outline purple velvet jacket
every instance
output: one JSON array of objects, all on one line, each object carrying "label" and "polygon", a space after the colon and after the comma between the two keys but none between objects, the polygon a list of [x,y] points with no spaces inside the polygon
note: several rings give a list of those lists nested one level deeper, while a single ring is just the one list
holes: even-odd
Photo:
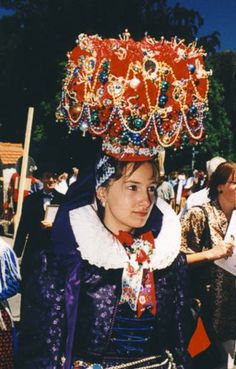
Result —
[{"label": "purple velvet jacket", "polygon": [[[63,369],[71,369],[72,355],[76,337],[79,354],[97,362],[106,352],[111,334],[115,317],[116,307],[121,294],[121,282],[122,270],[107,270],[90,265],[87,261],[82,260],[76,244],[69,220],[69,209],[64,209],[59,215],[54,226],[53,238],[56,252],[66,275],[65,300],[67,321],[66,336],[64,352],[66,359]],[[178,369],[190,369],[190,363],[189,356],[187,352],[187,330],[185,317],[186,305],[187,268],[185,256],[179,255],[169,268],[154,271],[156,293],[157,309],[155,332],[155,338],[153,345],[153,353],[158,354],[168,349],[172,352],[178,364]],[[155,206],[145,230],[150,229],[157,235],[160,230],[162,221],[162,214]]]},{"label": "purple velvet jacket", "polygon": [[[66,355],[67,359],[64,368],[69,369],[71,364],[71,356],[74,344],[74,338],[76,335],[76,344],[74,349],[78,355],[92,362],[98,362],[106,353],[109,345],[118,302],[121,294],[121,282],[122,270],[107,270],[89,265],[85,260],[75,261],[76,255],[73,256],[74,261],[70,263],[71,270],[66,290],[67,312],[68,321]],[[171,266],[163,270],[154,272],[157,307],[157,313],[154,332],[151,342],[152,354],[160,354],[167,350],[171,351],[177,363],[179,369],[186,369],[190,367],[189,357],[186,351],[187,339],[186,333],[185,308],[186,268],[185,257],[181,255],[176,259]]]}]

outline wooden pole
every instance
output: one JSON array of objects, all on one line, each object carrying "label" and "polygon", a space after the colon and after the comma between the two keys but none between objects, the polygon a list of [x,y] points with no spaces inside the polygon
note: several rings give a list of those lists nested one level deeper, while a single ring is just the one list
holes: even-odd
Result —
[{"label": "wooden pole", "polygon": [[26,128],[24,146],[23,158],[22,163],[20,177],[19,188],[19,192],[17,204],[17,209],[16,214],[14,218],[14,242],[15,240],[16,234],[18,227],[21,215],[24,196],[25,183],[26,181],[28,163],[29,151],[31,136],[32,126],[33,120],[34,108],[29,106],[28,111],[27,121]]}]

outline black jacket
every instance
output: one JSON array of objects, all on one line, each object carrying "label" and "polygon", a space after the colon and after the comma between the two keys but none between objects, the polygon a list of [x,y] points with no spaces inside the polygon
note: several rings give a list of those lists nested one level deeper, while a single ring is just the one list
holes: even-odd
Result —
[{"label": "black jacket", "polygon": [[[41,222],[44,218],[45,214],[43,197],[44,199],[43,189],[26,197],[23,204],[22,213],[14,245],[14,250],[17,256],[18,257],[22,257],[21,270],[23,284],[25,277],[29,276],[39,260],[40,252],[43,250],[50,250],[51,240],[50,238],[51,234],[51,230],[44,230],[41,226]],[[53,198],[50,204],[61,204],[65,196],[53,189]]]}]

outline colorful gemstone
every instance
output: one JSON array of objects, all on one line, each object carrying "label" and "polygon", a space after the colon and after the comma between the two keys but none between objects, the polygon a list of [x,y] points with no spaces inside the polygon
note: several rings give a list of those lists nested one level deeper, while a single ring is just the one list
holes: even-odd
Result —
[{"label": "colorful gemstone", "polygon": [[80,126],[79,128],[83,133],[84,135],[88,130],[88,124],[85,122],[83,122]]},{"label": "colorful gemstone", "polygon": [[165,95],[161,95],[159,98],[159,107],[164,107],[168,100],[168,97]]},{"label": "colorful gemstone", "polygon": [[106,72],[101,72],[99,75],[99,79],[102,84],[104,84],[108,81],[108,77]]},{"label": "colorful gemstone", "polygon": [[188,68],[191,74],[193,74],[195,71],[196,67],[192,64],[188,64]]},{"label": "colorful gemstone", "polygon": [[93,111],[91,114],[91,121],[93,122],[97,122],[98,120],[98,112],[97,111]]},{"label": "colorful gemstone", "polygon": [[123,147],[124,146],[128,145],[129,141],[129,139],[128,135],[124,134],[125,135],[121,136],[120,143]]},{"label": "colorful gemstone", "polygon": [[129,135],[133,143],[133,144],[138,145],[141,143],[141,139],[142,140],[140,135],[135,133],[130,133]]},{"label": "colorful gemstone", "polygon": [[131,88],[136,89],[140,83],[141,82],[138,78],[134,77],[132,80],[131,79],[129,84]]},{"label": "colorful gemstone", "polygon": [[144,127],[145,125],[145,123],[143,119],[139,118],[135,118],[133,121],[133,127],[137,129],[140,129]]},{"label": "colorful gemstone", "polygon": [[195,105],[191,105],[189,108],[188,113],[189,117],[196,117],[197,113],[197,107]]},{"label": "colorful gemstone", "polygon": [[161,92],[166,92],[167,91],[169,87],[169,83],[166,81],[162,81],[161,84]]}]

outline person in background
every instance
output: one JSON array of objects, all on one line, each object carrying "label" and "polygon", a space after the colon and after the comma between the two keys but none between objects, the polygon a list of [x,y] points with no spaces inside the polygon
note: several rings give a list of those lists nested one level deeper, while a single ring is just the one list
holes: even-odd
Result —
[{"label": "person in background", "polygon": [[56,191],[64,195],[65,195],[68,189],[68,185],[67,183],[68,177],[68,173],[64,172],[58,176],[57,182],[55,187]]},{"label": "person in background", "polygon": [[[8,203],[12,204],[14,213],[16,213],[19,192],[20,176],[20,172],[16,172],[12,174],[9,185],[7,193]],[[32,175],[27,175],[25,183],[24,194],[24,198],[28,195],[30,194],[32,186],[36,185],[37,181],[37,179],[31,174]]]},{"label": "person in background", "polygon": [[14,324],[7,299],[13,296],[19,292],[20,288],[20,274],[17,259],[15,254],[8,244],[7,244],[2,237],[0,240],[0,369],[14,369],[15,355],[16,345],[14,329]]},{"label": "person in background", "polygon": [[194,176],[191,170],[188,170],[186,173],[186,181],[184,185],[184,188],[185,192],[184,197],[187,199],[192,192],[193,187],[194,183]]},{"label": "person in background", "polygon": [[[38,355],[43,360],[49,356],[47,343],[43,340],[41,346],[39,343],[41,335],[44,335],[48,328],[48,315],[53,307],[48,302],[49,297],[54,293],[52,286],[46,297],[42,292],[40,295],[40,284],[45,285],[49,283],[54,286],[54,282],[42,273],[47,272],[51,257],[51,232],[53,221],[46,218],[47,208],[50,205],[58,206],[64,201],[64,195],[55,190],[58,176],[51,168],[46,168],[42,171],[41,180],[43,184],[43,189],[30,195],[25,198],[23,205],[22,213],[14,244],[14,250],[18,258],[21,258],[21,272],[22,278],[21,301],[21,315],[19,341],[19,348],[18,367],[23,369],[27,368],[28,363],[33,355],[35,360],[34,363],[30,362],[30,369],[41,365],[46,368],[45,364],[39,364],[38,359]],[[47,308],[43,309],[45,303]]]},{"label": "person in background", "polygon": [[37,177],[35,182],[31,184],[30,194],[32,194],[43,189],[43,184],[40,179],[37,179]]},{"label": "person in background", "polygon": [[[181,212],[180,211],[179,216],[180,220],[183,217],[187,210],[194,206],[202,205],[202,204],[210,201],[208,194],[209,194],[209,186],[207,185],[200,190],[191,194],[186,201],[185,205]],[[210,180],[212,175],[218,166],[220,164],[226,161],[224,158],[220,157],[215,157],[210,160],[206,162],[206,166],[208,182],[208,184]]]},{"label": "person in background", "polygon": [[72,172],[70,177],[69,178],[69,186],[73,183],[78,179],[79,171],[80,170],[76,167],[72,167]]},{"label": "person in background", "polygon": [[177,214],[180,212],[183,207],[185,203],[186,199],[183,195],[184,193],[184,187],[186,183],[186,175],[184,171],[180,171],[178,175],[178,183],[176,191],[176,209]]},{"label": "person in background", "polygon": [[[194,179],[194,183],[192,192],[196,192],[201,190],[207,186],[207,181],[208,181],[207,177],[208,177],[205,172],[205,171],[201,169],[202,170],[198,170],[197,173],[195,171]],[[213,162],[214,164],[214,161]]]},{"label": "person in background", "polygon": [[176,194],[178,182],[178,172],[176,171],[172,171],[170,174],[169,182],[173,188]]},{"label": "person in background", "polygon": [[[210,335],[224,343],[229,357],[228,365],[225,361],[225,368],[230,369],[233,367],[235,340],[236,338],[236,280],[235,276],[214,264],[213,261],[231,256],[236,245],[234,237],[229,243],[224,241],[225,234],[233,211],[236,207],[236,163],[224,162],[217,166],[211,177],[208,189],[208,196],[210,200],[200,206],[191,207],[185,214],[181,220],[182,228],[182,236],[181,249],[187,256],[187,262],[190,266],[194,265],[195,267],[192,271],[192,289],[193,297],[198,298],[202,304],[202,315],[207,328]],[[201,368],[210,369],[220,362],[214,363],[208,362],[205,357]]]},{"label": "person in background", "polygon": [[45,219],[45,213],[47,205],[54,204],[59,204],[63,201],[64,196],[55,190],[58,176],[55,172],[50,169],[46,169],[42,174],[41,180],[43,184],[43,189],[28,196],[24,200],[22,213],[14,244],[14,250],[18,258],[22,257],[21,264],[22,284],[29,278],[34,267],[34,262],[38,259],[40,252],[47,244],[50,237],[50,231],[53,224]]},{"label": "person in background", "polygon": [[157,188],[157,196],[162,199],[164,200],[172,206],[173,209],[174,207],[175,194],[172,186],[167,180],[167,176],[161,176],[160,179],[160,183],[158,187]]},{"label": "person in background", "polygon": [[194,169],[193,172],[193,180],[192,193],[198,191],[199,175],[199,171],[196,169]]}]

